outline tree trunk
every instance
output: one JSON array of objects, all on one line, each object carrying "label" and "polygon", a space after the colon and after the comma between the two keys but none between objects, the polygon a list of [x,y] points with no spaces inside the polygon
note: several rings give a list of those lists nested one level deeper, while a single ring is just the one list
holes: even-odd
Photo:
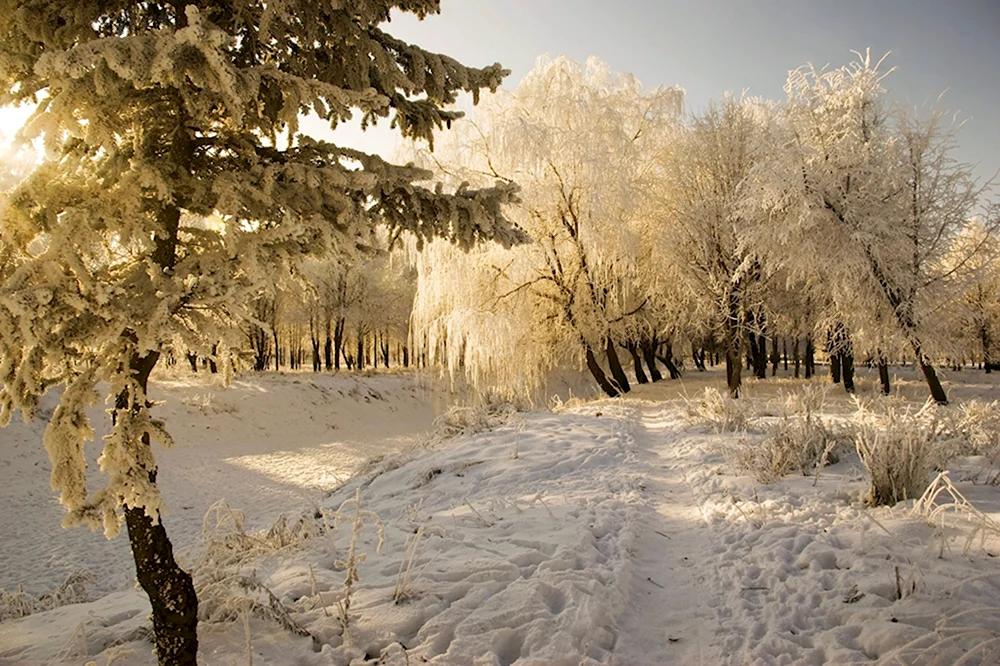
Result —
[{"label": "tree trunk", "polygon": [[878,363],[878,367],[882,393],[887,396],[890,395],[891,390],[890,379],[887,360],[883,356]]},{"label": "tree trunk", "polygon": [[787,343],[787,338],[783,336],[782,343],[782,355],[783,359],[784,369],[787,372],[789,368],[788,356]]},{"label": "tree trunk", "polygon": [[652,341],[644,341],[640,346],[641,351],[647,367],[649,370],[650,377],[654,383],[662,380],[662,375],[658,369],[655,354],[656,340],[655,335]]},{"label": "tree trunk", "polygon": [[340,370],[340,359],[342,354],[346,357],[346,352],[344,349],[344,332],[346,324],[345,318],[341,317],[337,319],[334,330],[333,349],[333,364],[336,371]]},{"label": "tree trunk", "polygon": [[812,338],[807,338],[804,353],[805,378],[808,379],[815,375],[815,350]]},{"label": "tree trunk", "polygon": [[585,348],[585,355],[588,368],[602,390],[610,397],[617,397],[621,394],[607,378],[596,358],[593,351],[588,344]]},{"label": "tree trunk", "polygon": [[629,344],[625,347],[631,356],[632,357],[636,379],[639,384],[645,384],[649,381],[642,367],[642,359],[639,353],[637,344],[633,342]]},{"label": "tree trunk", "polygon": [[280,371],[280,362],[281,356],[279,344],[279,339],[276,321],[272,327],[272,331],[274,350],[275,368],[276,372]]},{"label": "tree trunk", "polygon": [[855,393],[854,374],[854,360],[852,351],[849,350],[840,352],[840,364],[844,388],[849,393]]},{"label": "tree trunk", "polygon": [[[325,324],[324,358],[326,371],[331,371],[334,367],[333,342],[331,338],[330,319],[327,317]],[[339,361],[337,364],[339,370]]]},{"label": "tree trunk", "polygon": [[198,358],[196,354],[189,352],[186,355],[188,361],[191,367],[193,373],[198,373]]},{"label": "tree trunk", "polygon": [[838,384],[841,382],[841,378],[840,355],[835,352],[829,354],[830,376],[833,384]]},{"label": "tree trunk", "polygon": [[364,362],[365,351],[364,336],[359,331],[357,342],[357,350],[356,367],[358,371],[364,370]]},{"label": "tree trunk", "polygon": [[980,326],[980,337],[983,350],[983,364],[986,374],[990,374],[992,371],[992,365],[990,353],[991,342],[988,327],[984,324]]},{"label": "tree trunk", "polygon": [[797,336],[793,341],[792,349],[794,368],[794,378],[798,379],[800,376],[800,368],[799,339]]},{"label": "tree trunk", "polygon": [[742,368],[740,351],[738,347],[734,350],[731,343],[727,349],[726,358],[726,363],[727,385],[729,392],[731,398],[738,398],[741,385],[741,374]]},{"label": "tree trunk", "polygon": [[208,360],[209,364],[210,374],[217,374],[218,370],[216,360],[218,349],[218,344],[213,344],[211,351],[211,355]]},{"label": "tree trunk", "polygon": [[944,405],[948,404],[948,398],[932,365],[926,361],[922,354],[918,350],[917,355],[920,368],[923,373],[926,380],[932,396],[936,403]]},{"label": "tree trunk", "polygon": [[[160,518],[155,522],[146,513],[144,508],[124,506],[124,512],[128,536],[136,568],[138,582],[147,595],[151,604],[154,640],[158,662],[163,666],[193,666],[197,664],[197,619],[198,603],[191,575],[177,565],[170,541]],[[149,376],[159,357],[158,352],[151,352],[141,357],[133,355],[130,365],[135,380],[145,394]],[[129,406],[128,392],[122,392],[116,399],[116,414]],[[144,433],[135,445],[149,449],[150,442],[148,433]],[[157,472],[155,467],[148,472],[150,482],[155,485]]]},{"label": "tree trunk", "polygon": [[771,375],[772,377],[776,376],[777,371],[781,358],[779,351],[777,335],[772,340],[772,348],[770,360],[771,362]]},{"label": "tree trunk", "polygon": [[630,391],[630,386],[626,375],[624,372],[615,348],[615,344],[609,335],[606,341],[606,354],[614,381],[617,385],[621,393],[626,393]]},{"label": "tree trunk", "polygon": [[409,356],[409,351],[408,346],[404,345],[402,348],[402,361],[404,368],[409,368],[410,363]]}]

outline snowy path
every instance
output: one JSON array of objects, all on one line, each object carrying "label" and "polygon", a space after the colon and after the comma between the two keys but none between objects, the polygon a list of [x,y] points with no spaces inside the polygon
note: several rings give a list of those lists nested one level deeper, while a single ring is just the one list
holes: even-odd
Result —
[{"label": "snowy path", "polygon": [[640,407],[636,429],[636,445],[650,468],[645,493],[652,503],[641,519],[635,551],[632,590],[625,612],[619,620],[621,635],[616,653],[616,663],[638,666],[688,665],[717,662],[718,658],[711,644],[716,622],[710,583],[699,564],[711,550],[712,534],[700,511],[687,479],[693,464],[690,457],[691,439],[678,438],[685,429],[676,408],[647,404]]}]

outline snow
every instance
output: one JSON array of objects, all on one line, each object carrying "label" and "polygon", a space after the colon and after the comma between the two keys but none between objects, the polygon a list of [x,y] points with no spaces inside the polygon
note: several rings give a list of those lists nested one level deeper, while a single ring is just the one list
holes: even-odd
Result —
[{"label": "snow", "polygon": [[[307,636],[297,636],[272,620],[247,616],[230,623],[202,623],[200,633],[203,664],[246,664],[251,650],[254,664],[533,664],[838,664],[886,661],[901,650],[943,663],[991,663],[989,653],[967,651],[995,647],[1000,619],[1000,544],[992,537],[963,556],[962,525],[929,526],[907,503],[872,509],[859,503],[867,482],[857,457],[847,453],[817,477],[789,476],[769,486],[732,472],[719,449],[735,437],[762,438],[753,420],[746,433],[714,433],[706,425],[691,422],[683,395],[723,381],[719,372],[710,372],[637,388],[626,399],[577,401],[563,408],[511,415],[502,425],[440,441],[423,435],[415,448],[415,425],[429,426],[434,396],[405,377],[259,376],[226,390],[186,382],[158,383],[179,448],[161,455],[165,498],[192,506],[169,515],[167,525],[192,560],[198,553],[202,509],[222,495],[248,515],[248,528],[262,527],[279,515],[331,525],[302,542],[237,564],[234,572],[253,576],[275,596]],[[71,605],[0,624],[0,663],[152,664],[143,595],[123,585],[92,603]],[[377,525],[365,521],[354,547],[366,560],[358,562],[346,632],[338,616],[351,540],[352,499],[360,488],[361,508],[378,515],[386,531],[381,552]],[[985,462],[966,458],[953,464],[952,479],[964,495],[995,521],[1000,519],[996,488],[972,483]],[[60,582],[17,554],[35,537],[32,531],[5,542],[1,569],[6,586],[34,577],[36,586]],[[950,378],[952,397],[998,397],[998,386],[980,373],[955,373]],[[769,400],[806,382],[782,379],[748,383],[747,392],[757,415],[769,414]],[[99,566],[122,540],[77,553],[73,564],[110,572],[116,568]],[[14,506],[39,533],[48,529],[42,506],[20,498]],[[338,469],[361,458],[365,445],[384,456],[349,479]],[[850,401],[832,391],[821,415],[830,420],[847,418]],[[899,369],[901,392],[922,393],[918,376]],[[335,444],[326,421],[310,422],[336,409]],[[874,392],[874,379],[861,371],[858,389]],[[196,432],[202,444],[186,444]]]}]

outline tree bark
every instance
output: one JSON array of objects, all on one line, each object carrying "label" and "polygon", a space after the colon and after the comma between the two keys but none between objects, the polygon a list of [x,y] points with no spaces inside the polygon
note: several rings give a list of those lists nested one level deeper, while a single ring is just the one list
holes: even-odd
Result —
[{"label": "tree bark", "polygon": [[839,353],[833,352],[829,354],[830,375],[833,384],[839,384],[841,381],[841,361]]},{"label": "tree bark", "polygon": [[811,337],[807,338],[804,353],[805,378],[808,379],[815,375],[815,346]]},{"label": "tree bark", "polygon": [[640,384],[647,384],[649,381],[642,367],[642,359],[639,353],[637,344],[633,342],[625,346],[627,350],[632,358],[637,382]]},{"label": "tree bark", "polygon": [[609,381],[598,362],[592,349],[586,345],[585,350],[586,363],[592,375],[602,390],[610,397],[618,397],[620,394],[613,384]]},{"label": "tree bark", "polygon": [[605,350],[613,378],[621,393],[626,393],[630,391],[630,385],[626,375],[622,367],[615,348],[615,344],[609,335],[606,340],[606,346]]},{"label": "tree bark", "polygon": [[799,351],[799,339],[797,336],[793,341],[792,349],[794,368],[794,378],[798,379],[800,376],[800,365],[801,361]]},{"label": "tree bark", "polygon": [[948,399],[933,366],[925,360],[922,354],[918,350],[917,354],[918,362],[930,390],[933,399],[939,404],[948,404]]},{"label": "tree bark", "polygon": [[[781,358],[779,351],[777,335],[772,340],[772,348],[770,360],[771,362],[771,375],[772,377],[776,376],[777,371]],[[786,370],[787,368],[787,359],[786,361]]]},{"label": "tree bark", "polygon": [[[138,582],[147,595],[151,604],[155,647],[158,661],[163,666],[193,666],[197,664],[197,617],[198,603],[191,575],[178,566],[174,557],[172,546],[160,518],[155,521],[147,515],[143,507],[130,507],[126,505],[124,511],[128,536],[136,568]],[[133,356],[129,365],[135,379],[145,395],[149,376],[159,357],[159,352],[150,352],[143,356]],[[129,397],[126,391],[117,396],[114,416],[129,407]],[[150,445],[149,434],[143,434],[137,445],[148,449]],[[156,485],[156,467],[148,471],[150,482]]]},{"label": "tree bark", "polygon": [[198,373],[198,358],[196,354],[189,352],[185,355],[191,367],[193,373]]},{"label": "tree bark", "polygon": [[887,396],[890,395],[891,389],[890,379],[887,360],[884,357],[879,360],[878,365],[879,375],[882,393]]},{"label": "tree bark", "polygon": [[854,359],[852,351],[847,350],[840,352],[840,365],[844,387],[847,393],[855,393],[854,374]]},{"label": "tree bark", "polygon": [[654,383],[662,380],[662,375],[658,369],[655,354],[656,340],[655,337],[650,341],[644,341],[640,346],[642,354],[649,372],[650,377]]}]

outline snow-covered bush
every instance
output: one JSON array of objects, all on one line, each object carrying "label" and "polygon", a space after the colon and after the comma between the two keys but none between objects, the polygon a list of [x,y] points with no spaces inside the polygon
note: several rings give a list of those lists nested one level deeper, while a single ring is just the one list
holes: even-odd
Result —
[{"label": "snow-covered bush", "polygon": [[1000,405],[997,401],[987,402],[973,399],[958,406],[957,411],[953,416],[949,428],[951,434],[957,441],[960,453],[967,455],[985,455],[995,463],[1000,456]]},{"label": "snow-covered bush", "polygon": [[712,387],[708,387],[694,400],[686,399],[686,412],[688,419],[695,423],[703,423],[709,425],[714,432],[719,433],[733,432],[745,429],[752,415],[752,409],[746,399],[734,399]]},{"label": "snow-covered bush", "polygon": [[786,415],[769,427],[766,438],[760,442],[753,442],[742,439],[727,444],[723,449],[726,459],[736,470],[751,474],[759,483],[770,484],[795,471],[807,476],[828,464],[836,463],[839,458],[837,450],[844,439],[842,435],[833,432],[816,416]]},{"label": "snow-covered bush", "polygon": [[518,412],[517,406],[509,402],[487,400],[480,404],[459,406],[455,405],[436,418],[433,424],[433,433],[431,437],[431,442],[436,442],[463,435],[470,435],[488,431],[503,426]]},{"label": "snow-covered bush", "polygon": [[77,571],[69,575],[65,581],[51,592],[42,595],[37,598],[20,588],[12,592],[0,587],[0,622],[19,618],[71,604],[82,603],[90,600],[86,590],[87,586],[96,583],[96,578],[92,573],[85,571]]},{"label": "snow-covered bush", "polygon": [[919,498],[928,487],[931,473],[943,467],[955,452],[954,442],[948,435],[947,426],[932,403],[928,402],[922,409],[915,413],[891,407],[879,415],[860,406],[858,419],[861,423],[855,438],[857,452],[870,477],[870,488],[863,498],[865,502],[874,506],[891,505],[903,500]]}]

